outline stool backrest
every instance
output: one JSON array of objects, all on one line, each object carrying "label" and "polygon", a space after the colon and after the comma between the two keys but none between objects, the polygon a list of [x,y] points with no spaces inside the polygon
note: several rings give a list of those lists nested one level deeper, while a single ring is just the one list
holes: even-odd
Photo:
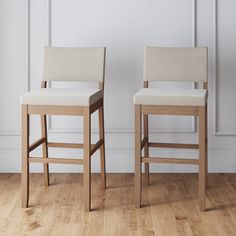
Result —
[{"label": "stool backrest", "polygon": [[43,77],[43,81],[73,81],[96,82],[104,82],[105,58],[105,47],[97,48],[80,48],[58,47],[46,47],[44,51],[44,62]]},{"label": "stool backrest", "polygon": [[144,81],[184,81],[203,82],[207,82],[208,72],[208,59],[207,48],[175,48],[153,47],[145,47],[144,66]]}]

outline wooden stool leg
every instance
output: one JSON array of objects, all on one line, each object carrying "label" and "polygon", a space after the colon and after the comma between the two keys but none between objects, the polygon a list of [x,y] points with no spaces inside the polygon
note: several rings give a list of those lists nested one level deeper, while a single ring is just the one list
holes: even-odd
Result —
[{"label": "wooden stool leg", "polygon": [[141,105],[135,105],[135,207],[140,208],[141,206],[141,197],[142,192],[141,169]]},{"label": "wooden stool leg", "polygon": [[206,116],[206,107],[200,107],[199,110],[199,197],[200,207],[200,211],[205,211],[206,183]]},{"label": "wooden stool leg", "polygon": [[[144,127],[144,137],[146,137],[147,138],[147,142],[144,147],[144,156],[145,158],[149,158],[149,152],[148,139],[148,115],[144,115],[144,121],[143,119]],[[149,177],[149,163],[145,163],[145,184],[148,185],[149,185],[150,178]]]},{"label": "wooden stool leg", "polygon": [[[42,144],[43,158],[48,158],[48,154],[47,137],[47,124],[46,115],[41,115],[41,129],[42,137],[46,138],[46,141]],[[44,163],[43,165],[44,173],[44,185],[47,186],[49,185],[49,172],[48,163]]]},{"label": "wooden stool leg", "polygon": [[103,144],[100,147],[100,154],[101,176],[101,180],[103,189],[107,188],[106,187],[106,173],[105,156],[105,142],[104,125],[104,113],[103,104],[102,107],[99,108],[99,138],[103,140]]},{"label": "wooden stool leg", "polygon": [[29,123],[28,106],[26,105],[22,105],[22,167],[21,180],[22,200],[22,207],[24,208],[28,207],[29,191],[29,165],[28,161],[29,153]]},{"label": "wooden stool leg", "polygon": [[84,209],[86,212],[90,211],[91,207],[91,164],[90,155],[91,135],[91,118],[90,111],[89,107],[84,107],[84,113],[83,117],[84,127],[84,171],[83,175],[84,189]]},{"label": "wooden stool leg", "polygon": [[206,155],[205,153],[206,157],[205,156],[206,160],[206,188],[208,188],[208,106],[206,103],[206,112],[205,117],[206,133],[206,138],[205,136],[206,140],[206,145],[205,150],[206,148]]}]

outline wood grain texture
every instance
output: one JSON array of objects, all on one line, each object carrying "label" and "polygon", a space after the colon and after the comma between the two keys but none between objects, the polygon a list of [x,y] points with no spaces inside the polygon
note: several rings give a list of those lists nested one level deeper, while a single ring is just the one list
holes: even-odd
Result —
[{"label": "wood grain texture", "polygon": [[22,144],[22,167],[21,165],[22,172],[21,176],[22,196],[22,207],[28,207],[29,191],[29,165],[28,161],[29,155],[29,127],[30,125],[29,116],[27,113],[28,106],[26,105],[22,105],[22,136],[21,140]]},{"label": "wood grain texture", "polygon": [[[42,143],[42,154],[43,158],[48,158],[48,146],[47,142],[48,144],[47,135],[47,119],[46,115],[41,115],[41,126],[42,138],[46,139],[44,140],[46,141]],[[44,163],[43,165],[44,173],[44,182],[45,186],[48,186],[49,184],[49,167],[48,163]]]},{"label": "wood grain texture", "polygon": [[101,187],[100,174],[92,174],[92,186],[91,190],[93,197],[92,207],[94,211],[87,213],[83,212],[83,174],[50,174],[50,187],[43,188],[43,174],[30,174],[31,183],[29,205],[32,207],[25,209],[21,208],[20,174],[0,174],[0,235],[41,235],[45,236],[54,235],[113,235],[163,235],[167,236],[178,235],[224,236],[229,235],[235,235],[236,229],[236,206],[235,202],[236,196],[236,174],[209,174],[209,186],[206,199],[208,207],[206,212],[199,212],[198,187],[198,174],[150,174],[150,185],[143,188],[143,208],[138,209],[134,208],[134,174],[108,174],[106,192]]},{"label": "wood grain texture", "polygon": [[106,186],[106,169],[105,152],[105,136],[104,113],[103,104],[99,109],[98,113],[99,117],[99,137],[102,142],[100,146],[100,157],[101,175],[102,186],[105,190]]},{"label": "wood grain texture", "polygon": [[206,185],[206,176],[207,172],[206,167],[206,152],[207,154],[206,147],[206,107],[200,107],[199,110],[199,193],[200,209],[201,211],[205,211],[205,203]]},{"label": "wood grain texture", "polygon": [[83,160],[84,166],[83,180],[84,184],[84,210],[87,212],[89,212],[91,208],[91,161],[90,157],[91,147],[91,121],[90,108],[88,107],[84,107],[84,114],[83,118],[84,130],[84,141],[83,139],[84,145],[84,156]]},{"label": "wood grain texture", "polygon": [[[144,138],[148,141],[145,143],[144,150],[144,157],[147,158],[149,157],[149,146],[148,144],[149,140],[148,133],[149,135],[148,115],[144,115],[143,118],[143,122]],[[148,185],[149,185],[149,163],[145,163],[144,165],[145,173],[145,184]],[[144,81],[144,85],[143,86],[144,88],[148,88],[149,83],[147,82],[149,81]]]},{"label": "wood grain texture", "polygon": [[[42,154],[43,158],[48,158],[48,146],[47,129],[47,116],[45,115],[41,115],[41,130],[42,138],[46,139],[44,140],[46,141],[42,143]],[[47,186],[49,185],[49,167],[48,163],[44,163],[43,165],[44,175],[44,185]],[[46,88],[48,83],[46,82],[48,81],[41,81],[41,88]]]},{"label": "wood grain texture", "polygon": [[198,114],[198,107],[196,106],[181,106],[159,105],[142,105],[142,114],[146,115],[147,114],[166,115],[175,115],[192,116],[197,116]]},{"label": "wood grain texture", "polygon": [[142,134],[141,130],[142,126],[141,105],[135,105],[135,206],[140,209],[141,205],[142,186],[141,180],[142,176],[141,170],[142,172],[141,159],[141,138]]},{"label": "wood grain texture", "polygon": [[[145,158],[149,158],[149,147],[148,143],[149,141],[148,132],[149,134],[148,129],[148,115],[144,115],[143,119],[143,123],[144,137],[147,141],[144,146],[144,156]],[[145,184],[148,185],[149,185],[149,163],[145,163],[144,165],[145,173]]]}]

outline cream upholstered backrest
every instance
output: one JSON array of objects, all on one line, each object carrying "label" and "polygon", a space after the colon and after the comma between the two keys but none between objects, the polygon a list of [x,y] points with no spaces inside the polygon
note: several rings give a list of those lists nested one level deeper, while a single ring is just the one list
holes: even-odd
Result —
[{"label": "cream upholstered backrest", "polygon": [[207,68],[208,66],[207,48],[175,48],[153,47],[145,47],[144,66],[144,81],[184,81],[203,82],[207,82],[208,72]]},{"label": "cream upholstered backrest", "polygon": [[104,78],[105,58],[105,48],[86,48],[52,47],[46,47],[44,53],[44,60],[43,81],[75,81],[98,82],[103,82]]}]

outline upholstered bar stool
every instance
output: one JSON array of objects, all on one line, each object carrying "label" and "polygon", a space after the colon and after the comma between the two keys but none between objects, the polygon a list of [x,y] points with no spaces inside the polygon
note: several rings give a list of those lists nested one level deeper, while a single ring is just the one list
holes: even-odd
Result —
[{"label": "upholstered bar stool", "polygon": [[[199,194],[200,210],[205,212],[205,197],[207,177],[207,85],[208,69],[207,48],[170,48],[148,47],[145,48],[144,69],[144,88],[137,92],[134,97],[135,111],[135,203],[136,207],[141,207],[141,193],[142,189],[141,172],[142,163],[145,164],[146,183],[149,184],[149,163],[162,163],[185,164],[199,165]],[[148,114],[161,115],[182,115],[199,117],[199,144],[158,143],[150,142],[148,135]],[[149,157],[149,147],[154,148],[172,148],[195,149],[199,149],[199,159],[185,159],[173,158]],[[184,81],[195,82],[203,84],[201,89],[175,89],[153,88],[147,88],[150,81]],[[143,118],[143,137],[142,139],[142,116]],[[142,156],[142,150],[144,147],[144,156]]]},{"label": "upholstered bar stool", "polygon": [[[28,92],[21,96],[22,112],[22,207],[28,207],[29,191],[29,163],[43,163],[44,171],[44,182],[46,186],[49,185],[49,176],[48,163],[59,164],[76,164],[83,165],[84,202],[84,207],[85,211],[89,211],[91,207],[91,157],[99,148],[101,157],[101,178],[103,189],[106,185],[105,168],[104,116],[103,107],[105,56],[105,48],[65,48],[47,47],[44,52],[44,65],[43,78],[41,88]],[[83,116],[84,138],[83,143],[62,143],[48,142],[47,135],[46,115],[60,115]],[[48,147],[61,148],[83,148],[83,159],[51,158],[48,157]],[[98,89],[62,88],[47,88],[48,81],[67,81],[90,82],[96,82],[100,85]],[[31,145],[29,143],[29,114],[39,114],[41,118],[42,137]],[[91,144],[91,114],[96,111],[99,113],[99,139],[96,144]],[[32,157],[28,154],[40,145],[42,145],[43,151],[43,158]]]}]

